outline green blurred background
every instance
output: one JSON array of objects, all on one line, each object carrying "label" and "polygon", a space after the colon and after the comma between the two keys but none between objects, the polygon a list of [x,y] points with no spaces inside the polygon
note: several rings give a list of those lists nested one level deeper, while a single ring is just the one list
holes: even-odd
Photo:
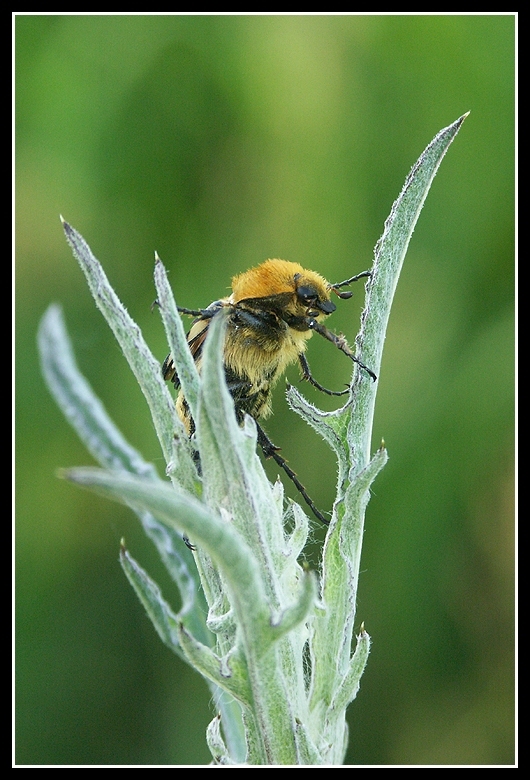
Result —
[{"label": "green blurred background", "polygon": [[[214,713],[206,685],[161,644],[118,565],[120,536],[177,608],[178,597],[131,512],[55,478],[56,468],[92,462],[50,397],[40,373],[35,341],[39,320],[50,302],[61,302],[80,366],[128,439],[163,472],[164,465],[143,398],[107,326],[96,309],[61,231],[59,213],[84,235],[160,362],[167,352],[160,316],[152,314],[154,250],[160,253],[181,306],[200,307],[225,294],[232,275],[273,256],[293,260],[337,282],[370,266],[374,245],[412,164],[437,132],[469,110],[470,114],[440,167],[411,243],[395,299],[379,382],[373,448],[384,438],[391,460],[376,481],[368,510],[357,616],[374,640],[359,696],[350,708],[349,764],[506,764],[514,761],[514,51],[515,19],[498,16],[24,16],[16,17],[16,609],[16,762],[26,764],[200,764],[210,762],[203,732]],[[335,460],[323,442],[288,408],[280,385],[266,428],[323,510],[332,507]],[[314,338],[307,353],[316,379],[339,387],[349,379],[351,364],[324,340]],[[354,339],[363,295],[360,285],[353,300],[341,302],[329,325]],[[325,409],[335,405],[306,384],[304,394]],[[323,532],[315,527],[314,561]],[[299,382],[295,366],[288,380]]]}]

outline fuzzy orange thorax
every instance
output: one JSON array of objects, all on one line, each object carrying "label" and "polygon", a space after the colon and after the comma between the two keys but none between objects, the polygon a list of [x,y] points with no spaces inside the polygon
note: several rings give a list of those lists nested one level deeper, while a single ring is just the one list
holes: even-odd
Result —
[{"label": "fuzzy orange thorax", "polygon": [[323,277],[314,272],[305,270],[300,264],[278,259],[269,259],[258,266],[234,277],[232,281],[232,295],[230,299],[233,304],[246,299],[268,297],[284,293],[295,293],[297,286],[297,282],[303,280],[304,284],[310,283],[318,290],[319,294],[325,298],[329,297],[329,284]]}]

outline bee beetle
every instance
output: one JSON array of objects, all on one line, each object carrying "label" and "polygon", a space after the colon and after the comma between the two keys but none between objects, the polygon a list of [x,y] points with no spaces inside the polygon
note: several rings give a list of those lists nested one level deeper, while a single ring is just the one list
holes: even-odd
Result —
[{"label": "bee beetle", "polygon": [[[331,298],[332,292],[342,299],[352,298],[352,293],[340,289],[362,278],[372,276],[368,270],[338,284],[330,284],[318,273],[305,269],[299,264],[278,259],[271,259],[233,278],[231,295],[210,304],[206,309],[194,310],[179,307],[179,311],[196,317],[187,336],[188,344],[200,374],[202,359],[202,350],[211,320],[222,309],[229,309],[223,356],[227,386],[233,398],[237,420],[241,423],[246,413],[252,416],[257,424],[258,441],[266,457],[272,457],[291,479],[317,518],[325,524],[330,523],[317,508],[294,473],[264,432],[258,421],[270,415],[272,389],[289,364],[299,361],[303,378],[328,395],[338,396],[348,393],[349,389],[338,391],[327,390],[313,378],[305,354],[308,340],[315,331],[328,340],[355,362],[375,381],[376,375],[352,353],[345,340],[328,330],[322,323],[337,308]],[[163,378],[172,381],[178,392],[176,408],[190,438],[195,430],[195,425],[182,392],[172,357],[168,355],[162,367]]]}]

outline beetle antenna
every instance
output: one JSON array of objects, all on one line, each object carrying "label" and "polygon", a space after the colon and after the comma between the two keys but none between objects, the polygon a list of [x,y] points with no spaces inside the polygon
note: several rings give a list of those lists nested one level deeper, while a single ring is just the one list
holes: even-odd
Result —
[{"label": "beetle antenna", "polygon": [[342,282],[334,284],[330,284],[329,289],[333,291],[339,298],[343,299],[347,299],[351,298],[353,294],[351,291],[339,292],[339,288],[347,286],[363,278],[372,277],[372,271],[366,271],[358,274]]}]

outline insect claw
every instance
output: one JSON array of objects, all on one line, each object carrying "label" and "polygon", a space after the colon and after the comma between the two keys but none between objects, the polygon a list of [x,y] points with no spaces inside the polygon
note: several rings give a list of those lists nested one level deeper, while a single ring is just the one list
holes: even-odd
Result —
[{"label": "insect claw", "polygon": [[182,538],[187,548],[192,551],[196,551],[197,550],[196,546],[191,543],[189,539],[185,534]]}]

